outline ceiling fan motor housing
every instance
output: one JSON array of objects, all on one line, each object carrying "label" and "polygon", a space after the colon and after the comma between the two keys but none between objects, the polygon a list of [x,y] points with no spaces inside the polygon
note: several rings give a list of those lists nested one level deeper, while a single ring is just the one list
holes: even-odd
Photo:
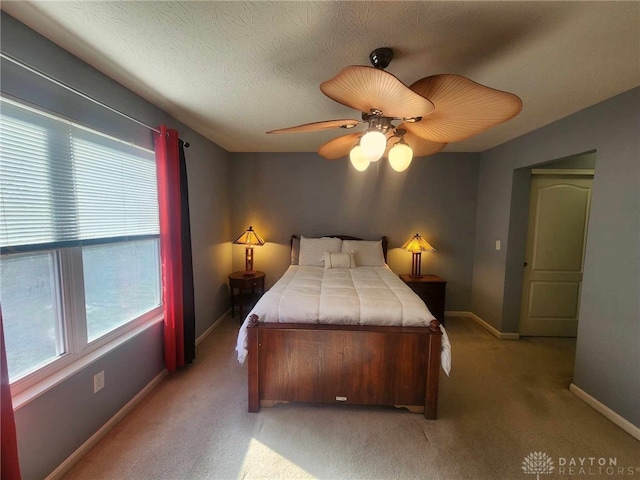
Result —
[{"label": "ceiling fan motor housing", "polygon": [[375,114],[367,114],[363,112],[362,117],[363,121],[367,122],[370,128],[374,128],[386,134],[388,130],[396,128],[391,122],[396,119],[395,118],[377,115]]}]

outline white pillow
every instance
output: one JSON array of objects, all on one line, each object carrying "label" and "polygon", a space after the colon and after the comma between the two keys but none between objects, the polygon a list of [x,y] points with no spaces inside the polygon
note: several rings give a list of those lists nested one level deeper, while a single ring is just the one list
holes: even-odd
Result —
[{"label": "white pillow", "polygon": [[382,247],[382,241],[344,240],[342,243],[342,251],[347,252],[351,251],[355,252],[355,261],[358,266],[385,266],[385,262]]},{"label": "white pillow", "polygon": [[324,269],[339,268],[355,268],[356,265],[354,252],[342,252],[336,253],[328,252],[324,252]]},{"label": "white pillow", "polygon": [[323,256],[324,252],[337,253],[342,251],[342,239],[335,237],[311,238],[301,236],[300,242],[299,265],[304,266],[318,266],[322,267],[324,258]]}]

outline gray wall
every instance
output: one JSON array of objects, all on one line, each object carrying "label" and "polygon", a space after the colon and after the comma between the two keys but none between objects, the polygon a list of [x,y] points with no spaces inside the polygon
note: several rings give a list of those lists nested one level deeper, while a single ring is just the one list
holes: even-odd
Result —
[{"label": "gray wall", "polygon": [[[469,310],[475,224],[477,176],[479,155],[466,153],[445,153],[423,158],[416,158],[406,173],[393,172],[384,159],[363,172],[355,171],[348,160],[327,161],[315,154],[288,153],[276,154],[232,154],[233,195],[232,218],[236,237],[250,224],[269,244],[255,249],[255,268],[266,272],[269,285],[285,271],[289,263],[289,239],[292,234],[311,236],[342,234],[374,239],[386,234],[389,241],[389,266],[397,273],[408,273],[411,269],[411,254],[399,248],[405,241],[418,232],[436,248],[436,252],[422,254],[422,272],[436,274],[447,280],[446,305],[447,310]],[[244,248],[237,246],[234,250],[234,269],[243,269]]]},{"label": "gray wall", "polygon": [[[179,131],[181,138],[192,145],[186,151],[189,191],[195,290],[196,334],[200,335],[228,309],[227,275],[231,270],[230,223],[228,153],[135,94],[105,76],[2,12],[1,36],[2,50],[36,68],[149,125],[164,124]],[[164,369],[162,349],[162,324],[148,329],[16,411],[20,461],[24,479],[43,478],[51,472]],[[2,94],[21,99],[57,113],[77,122],[146,147],[152,147],[150,131],[82,99],[3,60],[0,71]],[[106,387],[97,394],[93,395],[93,374],[105,370]]]},{"label": "gray wall", "polygon": [[[574,381],[576,385],[635,425],[640,427],[640,310],[638,293],[640,289],[640,226],[639,222],[640,192],[640,89],[634,89],[483,153],[480,164],[471,311],[501,331],[517,333],[520,289],[512,286],[521,283],[524,243],[521,237],[522,226],[526,224],[526,217],[520,214],[522,200],[513,192],[526,185],[523,175],[528,174],[524,168],[581,153],[595,151],[597,158],[584,269]],[[506,248],[499,252],[494,249],[495,239],[511,238]]]},{"label": "gray wall", "polygon": [[[155,324],[149,329],[125,343],[19,409],[15,412],[19,457],[22,476],[25,480],[45,478],[106,423],[130,400],[164,369],[162,324]],[[96,394],[93,393],[93,375],[103,370],[105,374],[105,388]]]},{"label": "gray wall", "polygon": [[530,168],[545,169],[587,169],[594,170],[596,167],[597,156],[595,151],[587,153],[576,155],[566,158],[556,160],[538,165],[532,166]]}]

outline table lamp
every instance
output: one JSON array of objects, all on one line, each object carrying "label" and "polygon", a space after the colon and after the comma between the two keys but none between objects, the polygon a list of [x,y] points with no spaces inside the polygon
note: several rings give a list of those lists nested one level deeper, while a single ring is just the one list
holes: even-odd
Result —
[{"label": "table lamp", "polygon": [[411,277],[418,278],[422,277],[421,272],[421,252],[426,251],[436,251],[433,247],[417,233],[401,247],[413,254]]},{"label": "table lamp", "polygon": [[253,275],[257,272],[253,269],[253,246],[263,246],[265,242],[253,229],[251,225],[249,228],[238,237],[233,243],[236,244],[241,244],[246,246],[245,253],[245,271],[242,273],[247,276]]}]

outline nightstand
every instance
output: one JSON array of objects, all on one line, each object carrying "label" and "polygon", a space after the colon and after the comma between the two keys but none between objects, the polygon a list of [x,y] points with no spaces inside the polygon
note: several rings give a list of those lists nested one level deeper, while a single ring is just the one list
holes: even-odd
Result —
[{"label": "nightstand", "polygon": [[413,277],[409,274],[401,274],[400,277],[424,302],[435,317],[444,325],[444,317],[445,299],[446,281],[435,275],[424,275],[421,277]]},{"label": "nightstand", "polygon": [[239,308],[241,319],[244,319],[244,311],[246,307],[247,313],[252,308],[264,292],[265,286],[265,279],[266,275],[264,272],[258,271],[251,275],[246,275],[241,271],[237,271],[229,275],[230,299],[232,318],[235,316],[235,307]]}]

